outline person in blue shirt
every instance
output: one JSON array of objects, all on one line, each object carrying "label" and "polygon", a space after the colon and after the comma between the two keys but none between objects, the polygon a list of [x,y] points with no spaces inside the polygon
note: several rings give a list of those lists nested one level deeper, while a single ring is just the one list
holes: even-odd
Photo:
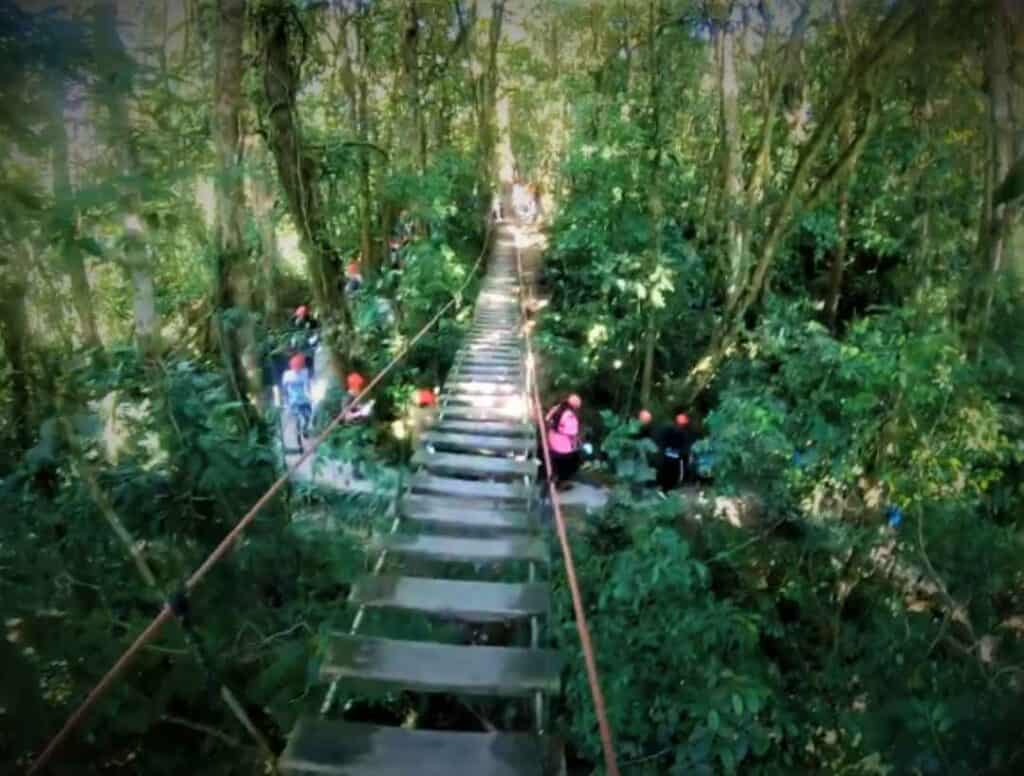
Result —
[{"label": "person in blue shirt", "polygon": [[311,380],[310,373],[305,366],[305,355],[296,352],[289,360],[289,369],[285,371],[282,381],[285,408],[299,420],[299,432],[303,437],[307,437],[312,415]]}]

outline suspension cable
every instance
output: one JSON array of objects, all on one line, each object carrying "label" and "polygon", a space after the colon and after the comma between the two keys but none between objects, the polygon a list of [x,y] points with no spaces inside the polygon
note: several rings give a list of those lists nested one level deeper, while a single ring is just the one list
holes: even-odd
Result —
[{"label": "suspension cable", "polygon": [[[487,253],[492,234],[492,224],[488,221],[482,250],[462,284],[447,303],[440,308],[435,314],[370,381],[356,397],[338,413],[300,456],[265,492],[186,581],[184,590],[186,594],[192,592],[216,564],[227,554],[238,539],[262,510],[340,424],[353,417],[356,407],[405,357],[416,343],[426,335],[449,309],[461,300],[462,294],[478,271]],[[130,664],[141,649],[156,637],[162,628],[175,615],[169,603],[165,603],[161,610],[94,687],[40,754],[28,771],[29,776],[41,771],[86,715]]]},{"label": "suspension cable", "polygon": [[524,324],[524,337],[527,348],[527,379],[534,409],[534,416],[540,438],[549,495],[554,514],[556,527],[562,553],[575,616],[575,621],[584,657],[590,691],[598,723],[607,776],[616,776],[620,774],[614,749],[611,727],[609,723],[591,638],[576,573],[573,557],[559,498],[552,475],[553,469],[536,374],[536,366],[525,300],[525,287],[520,244],[520,235],[517,230],[515,245],[520,302]]}]

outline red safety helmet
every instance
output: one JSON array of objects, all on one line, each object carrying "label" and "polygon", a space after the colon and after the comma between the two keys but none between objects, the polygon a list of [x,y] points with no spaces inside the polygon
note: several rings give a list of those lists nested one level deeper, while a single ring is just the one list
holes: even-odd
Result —
[{"label": "red safety helmet", "polygon": [[428,388],[421,388],[416,391],[415,397],[417,406],[422,407],[430,407],[436,405],[436,397],[433,391]]},{"label": "red safety helmet", "polygon": [[359,265],[357,261],[352,261],[347,264],[346,273],[350,276],[360,275]]},{"label": "red safety helmet", "polygon": [[582,405],[582,400],[579,395],[574,393],[569,396],[567,400],[568,406],[575,410],[579,410]]},{"label": "red safety helmet", "polygon": [[687,414],[683,413],[680,413],[675,416],[675,422],[677,426],[684,427],[689,424],[690,420]]},{"label": "red safety helmet", "polygon": [[637,415],[637,419],[641,425],[648,425],[652,422],[653,418],[652,414],[649,410],[645,409],[641,409]]},{"label": "red safety helmet", "polygon": [[296,318],[302,319],[306,317],[308,313],[308,307],[305,305],[299,305],[296,309],[294,314]]},{"label": "red safety helmet", "polygon": [[346,381],[346,385],[349,393],[357,394],[362,390],[366,383],[365,379],[359,372],[353,372],[348,374]]},{"label": "red safety helmet", "polygon": [[289,362],[289,367],[293,370],[297,371],[303,369],[305,366],[305,354],[297,353],[290,357]]}]

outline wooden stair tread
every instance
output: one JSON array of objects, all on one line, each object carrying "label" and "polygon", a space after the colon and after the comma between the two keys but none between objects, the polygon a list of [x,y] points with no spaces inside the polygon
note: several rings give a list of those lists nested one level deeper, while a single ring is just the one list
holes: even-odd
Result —
[{"label": "wooden stair tread", "polygon": [[523,422],[524,414],[524,408],[515,406],[507,407],[476,407],[464,404],[455,403],[445,405],[442,409],[440,414],[442,423],[451,420],[487,423],[514,422]]},{"label": "wooden stair tread", "polygon": [[509,618],[542,615],[548,611],[550,603],[547,583],[538,582],[518,584],[494,582],[464,581],[404,576],[365,576],[357,581],[352,588],[349,597],[350,602],[357,605],[415,611],[476,621],[492,618]]},{"label": "wooden stair tread", "polygon": [[335,721],[308,717],[299,720],[289,737],[288,743],[278,762],[279,770],[291,776],[410,776],[449,776],[460,773],[470,776],[544,776],[553,772],[544,766],[551,762],[556,745],[553,740],[528,733],[487,733],[419,730]]},{"label": "wooden stair tread", "polygon": [[505,697],[523,696],[538,692],[557,692],[560,685],[561,659],[555,650],[509,647],[467,646],[360,636],[336,633],[330,635],[320,673],[323,678],[351,678],[414,691],[431,692],[446,692]]},{"label": "wooden stair tread", "polygon": [[535,434],[534,426],[528,423],[511,421],[506,419],[488,420],[483,418],[475,420],[459,420],[443,418],[429,430],[445,433],[471,433],[498,436],[521,437],[533,439]]},{"label": "wooden stair tread", "polygon": [[529,452],[533,445],[530,440],[510,437],[502,437],[473,434],[446,433],[437,431],[430,431],[423,435],[423,441],[437,449],[444,448],[466,450],[517,453]]},{"label": "wooden stair tread", "polygon": [[507,506],[474,505],[463,500],[420,494],[411,494],[404,497],[399,505],[402,516],[411,521],[452,528],[479,528],[524,531],[532,529],[532,522],[525,510]]},{"label": "wooden stair tread", "polygon": [[412,457],[412,464],[433,471],[453,472],[479,476],[504,477],[525,477],[537,472],[537,463],[532,460],[517,460],[492,456],[482,456],[451,453],[430,453],[422,448]]},{"label": "wooden stair tread", "polygon": [[445,383],[445,392],[457,392],[469,394],[494,395],[510,395],[521,394],[525,392],[525,387],[517,383],[494,381],[484,378],[476,378],[460,377]]},{"label": "wooden stair tread", "polygon": [[541,539],[526,535],[499,536],[491,538],[472,538],[454,537],[437,534],[407,534],[397,533],[373,538],[373,544],[376,548],[393,554],[415,556],[431,560],[474,563],[479,562],[529,561],[548,563],[549,555],[547,544]]},{"label": "wooden stair tread", "polygon": [[410,487],[413,492],[423,492],[467,498],[526,501],[530,494],[530,489],[521,482],[498,482],[441,476],[425,472],[419,472],[410,479]]}]

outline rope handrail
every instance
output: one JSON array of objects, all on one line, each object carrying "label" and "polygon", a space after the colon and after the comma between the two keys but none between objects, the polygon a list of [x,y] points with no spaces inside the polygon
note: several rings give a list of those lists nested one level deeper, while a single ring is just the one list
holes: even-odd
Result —
[{"label": "rope handrail", "polygon": [[[301,455],[265,492],[186,581],[184,593],[191,593],[211,570],[230,550],[236,541],[262,510],[338,426],[352,416],[353,410],[405,357],[416,343],[431,330],[449,308],[461,300],[463,293],[479,269],[487,253],[493,231],[492,224],[488,221],[482,250],[462,284],[447,303],[440,308],[434,315],[369,382],[357,396],[337,414]],[[140,650],[151,641],[174,615],[171,605],[166,602],[161,610],[93,688],[31,765],[28,776],[38,773],[49,761],[85,716],[129,665]]]},{"label": "rope handrail", "polygon": [[611,728],[609,723],[591,638],[575,569],[574,561],[558,494],[552,475],[553,470],[550,449],[548,444],[543,412],[536,375],[536,364],[533,352],[530,327],[526,319],[525,287],[519,236],[517,232],[515,244],[520,303],[524,322],[524,337],[527,348],[527,379],[534,410],[545,468],[548,489],[553,511],[575,615],[575,621],[583,652],[590,690],[598,723],[607,776],[619,776],[620,773],[614,748]]}]

